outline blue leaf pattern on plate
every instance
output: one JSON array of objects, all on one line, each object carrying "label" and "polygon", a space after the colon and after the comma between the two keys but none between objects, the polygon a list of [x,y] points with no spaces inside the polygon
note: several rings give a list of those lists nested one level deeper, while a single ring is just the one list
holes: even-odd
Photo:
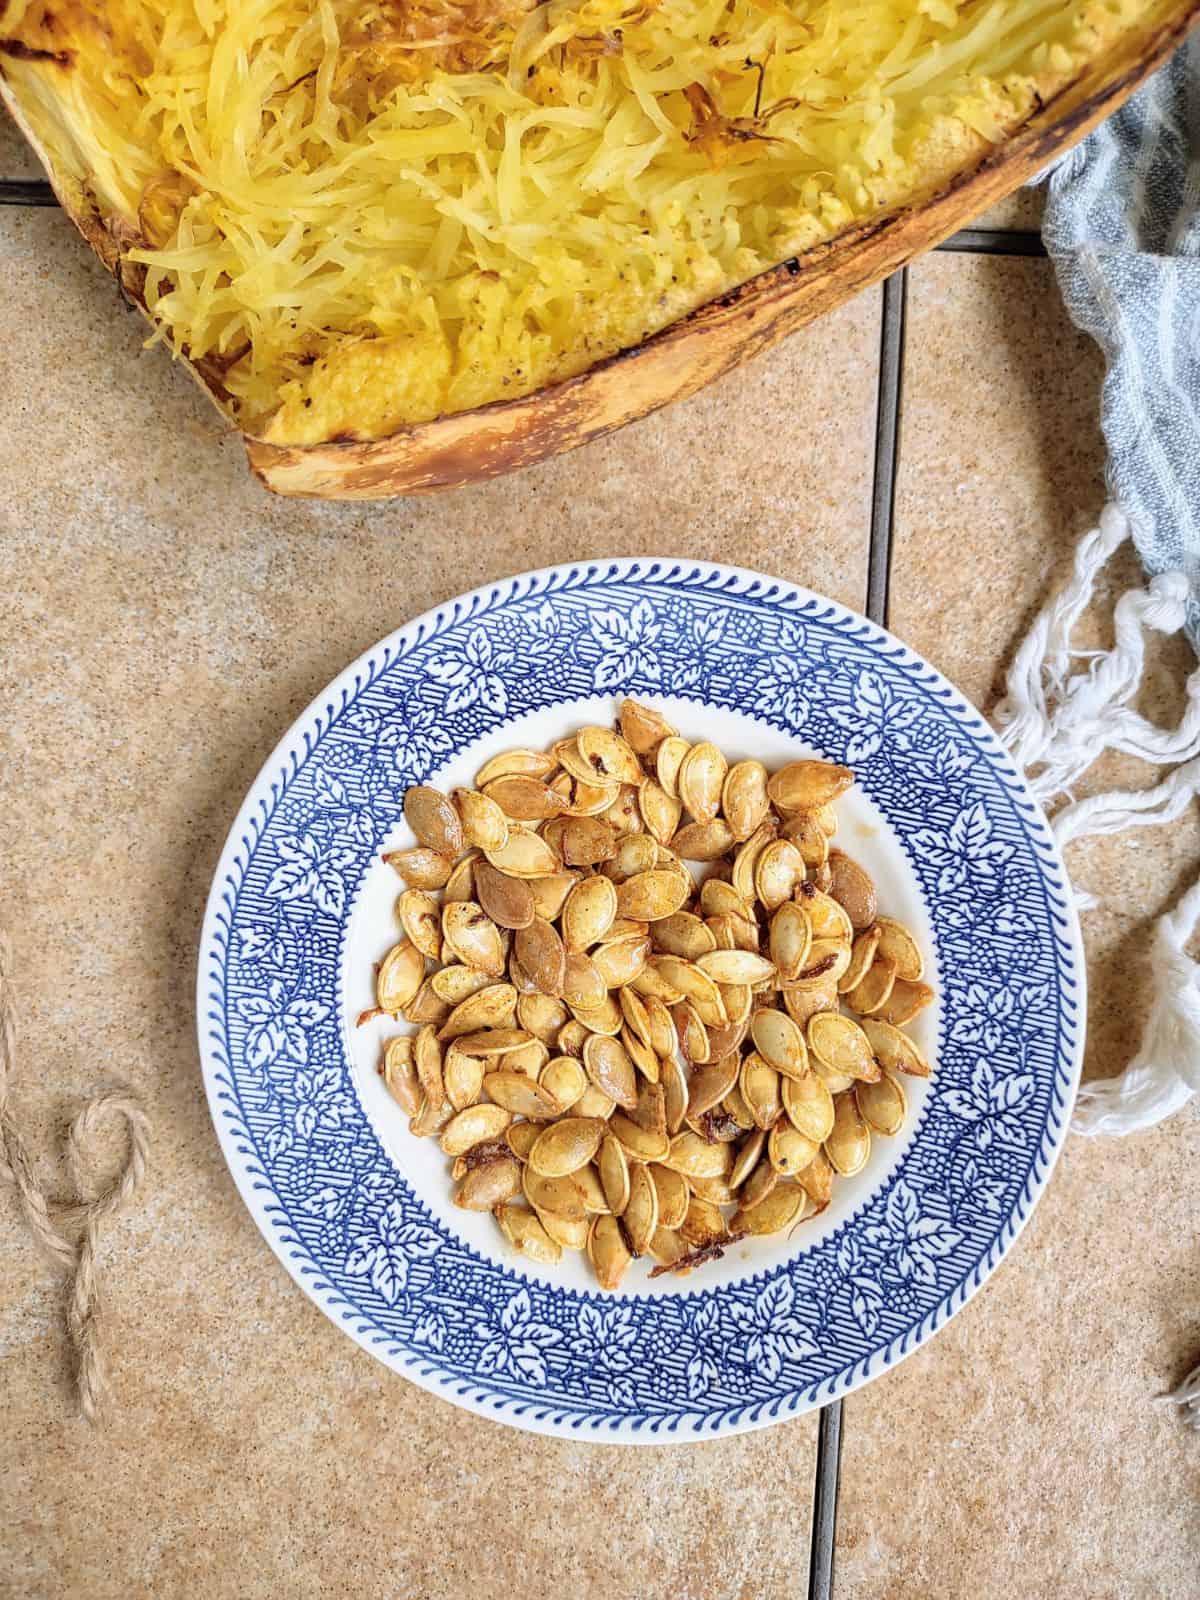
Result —
[{"label": "blue leaf pattern on plate", "polygon": [[[605,1436],[691,1437],[771,1421],[839,1394],[910,1351],[960,1305],[994,1266],[1031,1205],[1062,1139],[1079,1058],[1082,993],[1069,892],[1044,822],[976,712],[896,641],[830,603],[719,568],[632,565],[558,570],[467,597],[376,648],[294,732],[283,769],[265,776],[237,828],[214,887],[205,942],[202,1034],[212,1106],[236,1177],[292,1268],[332,1317],[419,1381],[492,1416]],[[744,1277],[714,1289],[691,1277],[674,1294],[599,1300],[478,1253],[430,1213],[380,1146],[356,1094],[342,1039],[338,989],[341,940],[350,907],[399,813],[402,788],[513,717],[607,693],[659,691],[743,712],[854,768],[866,793],[888,819],[920,884],[934,932],[946,1020],[920,1125],[895,1169],[836,1231],[767,1271],[747,1257]]]}]

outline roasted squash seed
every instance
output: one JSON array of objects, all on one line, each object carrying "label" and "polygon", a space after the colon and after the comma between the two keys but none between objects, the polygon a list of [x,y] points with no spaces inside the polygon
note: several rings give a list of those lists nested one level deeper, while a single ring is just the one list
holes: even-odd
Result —
[{"label": "roasted squash seed", "polygon": [[375,977],[377,1010],[418,1027],[386,1041],[378,1070],[416,1137],[436,1136],[450,1160],[456,1206],[493,1215],[508,1243],[532,1260],[553,1265],[566,1248],[585,1252],[602,1288],[616,1289],[635,1257],[651,1255],[658,1271],[689,1271],[743,1237],[779,1233],[828,1206],[836,1178],[862,1171],[875,1135],[898,1133],[907,1111],[900,1075],[928,1076],[930,1065],[903,1025],[933,1001],[920,942],[900,921],[878,914],[876,887],[861,865],[829,843],[837,829],[836,801],[854,779],[847,767],[801,759],[772,773],[754,757],[732,763],[712,741],[687,742],[655,708],[624,699],[615,728],[589,725],[544,753],[521,749],[490,758],[470,789],[409,788],[403,807],[417,844],[385,855],[407,885],[395,903],[402,938],[382,958]]}]

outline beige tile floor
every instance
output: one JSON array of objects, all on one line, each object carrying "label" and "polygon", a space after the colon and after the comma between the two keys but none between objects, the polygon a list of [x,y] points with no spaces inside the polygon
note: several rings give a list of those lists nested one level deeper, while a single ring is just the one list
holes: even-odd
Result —
[{"label": "beige tile floor", "polygon": [[[740,561],[863,604],[879,305],[873,294],[695,400],[554,464],[443,500],[336,508],[273,501],[252,484],[234,442],[180,372],[140,346],[141,330],[60,217],[52,212],[0,211],[0,394],[9,397],[0,445],[0,690],[5,702],[0,915],[14,938],[23,1015],[18,1108],[46,1168],[63,1120],[91,1087],[121,1077],[146,1096],[157,1125],[151,1192],[104,1246],[116,1409],[112,1428],[94,1436],[71,1419],[56,1286],[0,1202],[0,1343],[5,1359],[0,1594],[27,1600],[156,1596],[460,1595],[470,1587],[540,1596],[607,1594],[624,1571],[646,1596],[762,1600],[805,1592],[814,1422],[688,1450],[602,1451],[521,1436],[453,1410],[391,1375],[339,1335],[271,1261],[221,1165],[198,1084],[190,996],[200,910],[225,827],[279,732],[341,665],[406,617],[474,583],[555,559],[666,552]],[[1122,1146],[1071,1145],[1039,1216],[995,1281],[930,1348],[848,1404],[837,1594],[855,1596],[1043,1595],[1065,1570],[1071,1594],[1091,1597],[1195,1594],[1197,1453],[1146,1398],[1196,1356],[1200,1294],[1187,1200],[1196,1118]],[[1044,265],[942,257],[915,270],[892,623],[986,705],[1017,634],[1101,500],[1094,419],[1095,361],[1062,321]],[[1078,876],[1110,902],[1088,920],[1096,951],[1089,1071],[1109,1071],[1129,1049],[1146,992],[1144,927],[1200,855],[1192,817],[1173,833],[1078,849]],[[1167,651],[1151,692],[1165,706],[1188,658]]]},{"label": "beige tile floor", "polygon": [[[837,1594],[859,1600],[926,1600],[1061,1593],[1097,1600],[1194,1596],[1200,1586],[1200,1459],[1194,1438],[1147,1398],[1176,1382],[1200,1346],[1200,1265],[1190,1173],[1200,1149],[1200,1120],[1189,1110],[1162,1129],[1121,1142],[1072,1139],[1030,1227],[993,1281],[940,1336],[885,1381],[846,1401]],[[1048,263],[941,256],[912,269],[906,387],[891,603],[891,626],[989,709],[1016,639],[1103,501],[1102,454],[1095,424],[1097,355],[1063,320]],[[1090,985],[1088,1076],[1107,1075],[1134,1050],[1149,994],[1146,927],[1196,871],[1200,832],[1194,812],[1178,825],[1073,847],[1076,880],[1106,900],[1084,919]],[[1182,640],[1157,651],[1142,708],[1159,719],[1177,716],[1180,684],[1195,664]],[[1109,596],[1136,576],[1132,558],[1115,562]]]}]

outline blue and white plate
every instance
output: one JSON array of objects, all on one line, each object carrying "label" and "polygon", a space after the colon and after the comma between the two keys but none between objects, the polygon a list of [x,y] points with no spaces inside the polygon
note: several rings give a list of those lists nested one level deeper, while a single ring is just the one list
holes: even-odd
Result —
[{"label": "blue and white plate", "polygon": [[[705,1438],[783,1421],[881,1374],[935,1332],[987,1278],[1027,1219],[1066,1133],[1083,1047],[1084,987],[1078,929],[1066,876],[1042,814],[980,715],[936,672],[881,629],[825,599],[750,572],[695,563],[631,561],[547,570],[475,591],[402,628],[345,671],[296,723],[263,769],[232,830],[213,884],[201,945],[197,1014],[212,1115],[235,1180],[266,1239],[305,1291],[362,1346],[430,1391],[473,1411],[526,1428],[601,1441],[660,1442]],[[393,907],[399,883],[379,854],[407,840],[400,800],[408,783],[467,784],[486,756],[517,744],[541,748],[586,722],[608,719],[624,692],[660,705],[686,736],[776,764],[812,752],[855,769],[838,842],[875,874],[882,907],[919,932],[939,997],[913,1028],[936,1067],[930,1080],[905,1079],[910,1113],[898,1139],[876,1139],[867,1170],[836,1185],[833,1205],[785,1239],[746,1240],[691,1276],[651,1278],[637,1262],[618,1294],[602,1295],[578,1256],[543,1269],[510,1252],[491,1219],[452,1208],[447,1161],[433,1140],[415,1140],[377,1075],[381,1026],[355,1027],[356,1015],[373,1001],[372,965],[397,938]]]}]

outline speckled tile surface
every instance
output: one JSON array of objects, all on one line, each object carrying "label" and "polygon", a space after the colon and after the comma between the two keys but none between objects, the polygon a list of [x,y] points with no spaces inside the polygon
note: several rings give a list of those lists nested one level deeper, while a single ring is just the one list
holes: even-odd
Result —
[{"label": "speckled tile surface", "polygon": [[222,840],[246,789],[286,725],[343,665],[404,619],[478,582],[556,560],[673,552],[758,566],[863,604],[879,314],[874,294],[690,403],[544,468],[447,499],[341,508],[274,501],[250,481],[238,446],[181,371],[139,345],[143,331],[58,213],[0,212],[0,381],[8,424],[0,433],[0,691],[5,705],[0,913],[14,940],[22,1015],[21,1071],[14,1093],[30,1142],[47,1169],[64,1121],[92,1088],[122,1079],[146,1096],[156,1127],[149,1194],[102,1244],[116,1409],[112,1429],[93,1436],[71,1417],[56,1281],[30,1247],[8,1195],[0,1193],[0,1342],[4,1363],[0,1595],[18,1600],[315,1596],[605,1595],[625,1580],[646,1596],[781,1600],[806,1580],[815,1422],[686,1449],[603,1450],[522,1435],[457,1411],[392,1375],[333,1328],[272,1259],[226,1175],[204,1103],[193,1036],[194,960],[203,903]]},{"label": "speckled tile surface", "polygon": [[1027,185],[1019,188],[980,216],[973,225],[979,227],[1012,230],[1040,231],[1045,204],[1046,192],[1044,184],[1033,186]]},{"label": "speckled tile surface", "polygon": [[[1200,1356],[1200,1268],[1192,1175],[1200,1148],[1200,1118],[1190,1109],[1162,1128],[1121,1142],[1071,1139],[1040,1207],[997,1276],[943,1333],[896,1372],[846,1403],[836,1594],[851,1600],[932,1600],[1060,1593],[1086,1600],[1191,1600],[1200,1584],[1200,1451],[1174,1417],[1149,1403]],[[912,271],[904,425],[890,624],[989,710],[1016,641],[1102,504],[1102,457],[1095,421],[1099,359],[1065,321],[1047,263],[940,257]],[[1177,826],[1075,845],[1069,858],[1077,880],[1106,901],[1083,920],[1090,970],[1088,1076],[1110,1074],[1134,1051],[1150,992],[1145,933],[1152,920],[1200,870],[1200,824],[1192,811]],[[1195,662],[1179,640],[1157,646],[1141,708],[1159,720],[1177,717],[1180,686]],[[1138,573],[1131,556],[1114,563],[1083,643],[1104,640],[1102,614]],[[1098,778],[1141,784],[1146,774],[1112,763]]]}]

